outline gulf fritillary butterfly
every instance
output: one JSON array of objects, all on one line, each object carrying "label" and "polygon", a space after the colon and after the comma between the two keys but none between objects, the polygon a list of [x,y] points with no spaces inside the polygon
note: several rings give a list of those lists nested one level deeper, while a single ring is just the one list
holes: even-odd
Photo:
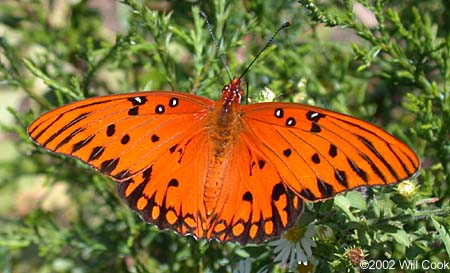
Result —
[{"label": "gulf fritillary butterfly", "polygon": [[33,141],[50,151],[78,158],[116,181],[119,194],[146,222],[154,224],[163,229],[171,229],[181,234],[191,234],[197,238],[215,238],[221,241],[236,241],[242,243],[259,243],[279,235],[294,224],[303,210],[303,201],[319,201],[360,186],[385,185],[395,183],[413,176],[419,168],[419,160],[410,148],[379,127],[356,118],[312,106],[290,103],[261,103],[245,105],[239,104],[243,94],[240,79],[235,78],[222,89],[222,98],[216,102],[202,97],[180,92],[159,91],[112,95],[91,98],[68,104],[43,114],[29,126],[28,132]]},{"label": "gulf fritillary butterfly", "polygon": [[182,235],[190,234],[196,237],[245,243],[258,243],[277,236],[295,224],[303,210],[303,201],[319,201],[361,186],[386,185],[408,179],[418,171],[420,163],[415,153],[407,146],[379,127],[350,116],[311,106],[292,103],[261,103],[246,105],[239,104],[244,93],[241,87],[241,78],[234,78],[222,90],[222,97],[217,101],[181,92],[158,91],[111,95],[91,98],[68,104],[43,114],[29,126],[28,133],[35,143],[53,152],[78,158],[116,181],[118,192],[125,202],[147,222],[164,229],[171,229]]}]

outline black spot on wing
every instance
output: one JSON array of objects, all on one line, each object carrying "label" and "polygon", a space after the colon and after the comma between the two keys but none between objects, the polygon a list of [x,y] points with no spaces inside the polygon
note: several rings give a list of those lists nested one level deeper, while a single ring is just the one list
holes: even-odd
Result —
[{"label": "black spot on wing", "polygon": [[295,126],[296,124],[296,119],[292,117],[291,117],[287,118],[287,119],[285,123],[286,126],[291,127]]},{"label": "black spot on wing", "polygon": [[327,198],[333,196],[335,193],[334,189],[331,185],[319,178],[317,178],[317,182],[318,188],[324,198]]},{"label": "black spot on wing", "polygon": [[394,176],[397,181],[400,180],[400,179],[396,171],[395,170],[378,151],[373,145],[370,141],[362,136],[358,135],[358,139],[380,160],[387,168],[392,175]]},{"label": "black spot on wing", "polygon": [[301,196],[308,200],[312,201],[317,200],[317,198],[309,189],[305,188],[306,189],[303,189],[300,193]]},{"label": "black spot on wing", "polygon": [[129,101],[131,102],[133,106],[137,106],[145,104],[147,102],[147,98],[144,96],[136,96],[138,97],[128,98],[128,102]]},{"label": "black spot on wing", "polygon": [[107,126],[107,128],[106,133],[108,137],[110,137],[114,135],[116,131],[115,128],[115,124],[111,124]]},{"label": "black spot on wing", "polygon": [[121,139],[121,144],[126,145],[124,144],[128,144],[130,140],[130,136],[128,134],[124,135]]},{"label": "black spot on wing", "polygon": [[321,132],[321,129],[319,125],[315,123],[312,123],[312,125],[310,131],[310,132],[314,133],[318,133]]},{"label": "black spot on wing", "polygon": [[152,165],[145,170],[144,171],[142,174],[142,178],[145,179],[150,179],[152,172]]},{"label": "black spot on wing", "polygon": [[278,201],[280,197],[286,193],[285,187],[284,186],[282,182],[280,182],[274,186],[272,190],[272,194],[271,196],[272,200],[277,201]]},{"label": "black spot on wing", "polygon": [[387,182],[385,176],[383,174],[379,169],[368,156],[362,153],[360,153],[360,155],[369,165],[374,173],[386,184]]},{"label": "black spot on wing", "polygon": [[258,166],[260,170],[263,169],[266,163],[266,161],[264,160],[258,160]]},{"label": "black spot on wing", "polygon": [[355,172],[366,184],[368,183],[368,179],[366,171],[365,171],[357,166],[354,161],[353,161],[349,158],[347,158],[347,161],[351,168],[353,172]]},{"label": "black spot on wing", "polygon": [[116,182],[116,186],[119,194],[126,202],[130,208],[136,211],[139,211],[139,214],[143,217],[145,221],[150,221],[150,214],[148,208],[154,204],[154,200],[149,199],[146,207],[142,210],[138,210],[137,207],[138,200],[143,196],[145,196],[143,193],[149,181],[150,180],[145,180],[140,183],[137,187],[133,189],[133,191],[126,196],[127,188],[128,190],[129,185],[135,183],[134,179],[131,178],[125,181],[120,181]]},{"label": "black spot on wing", "polygon": [[164,113],[165,112],[165,108],[164,105],[160,104],[158,104],[155,108],[155,113],[160,114]]},{"label": "black spot on wing", "polygon": [[117,174],[112,177],[116,180],[121,180],[125,179],[130,176],[130,170],[124,170],[117,173]]},{"label": "black spot on wing", "polygon": [[178,187],[179,185],[179,183],[177,179],[173,178],[169,181],[168,186],[169,187]]},{"label": "black spot on wing", "polygon": [[90,162],[90,161],[98,159],[102,154],[104,152],[105,148],[104,146],[98,146],[93,148],[90,155],[88,159],[88,162]]},{"label": "black spot on wing", "polygon": [[159,141],[160,137],[158,135],[154,134],[151,136],[151,141],[154,143],[158,141]]},{"label": "black spot on wing", "polygon": [[178,106],[179,102],[178,98],[174,97],[172,97],[169,101],[169,107],[174,107]]},{"label": "black spot on wing", "polygon": [[[68,129],[86,118],[90,113],[88,111],[87,113],[83,113],[79,115],[66,125],[56,132],[42,144],[45,147],[57,137],[62,133]],[[38,134],[33,138],[36,140],[54,124],[50,124]],[[62,117],[65,115],[61,114],[53,123],[54,123]],[[75,131],[82,129],[80,128],[76,130]]]},{"label": "black spot on wing", "polygon": [[134,107],[129,109],[128,114],[128,115],[133,116],[135,116],[139,114],[139,107],[137,106]]},{"label": "black spot on wing", "polygon": [[[84,131],[86,129],[84,128],[78,128],[67,136],[60,142],[57,144],[54,150],[57,151],[58,149],[71,141],[73,137],[74,137],[78,134]],[[45,142],[43,146],[45,147],[48,144],[49,140]]]},{"label": "black spot on wing", "polygon": [[[261,220],[258,224],[258,233],[254,239],[248,240],[255,243],[261,242],[269,238],[274,237],[279,237],[285,230],[290,228],[297,222],[299,215],[301,215],[303,211],[303,200],[299,197],[287,187],[282,186],[282,181],[273,188],[278,188],[274,191],[279,193],[274,195],[276,195],[278,200],[274,200],[271,204],[272,208],[272,217],[264,219],[261,214]],[[278,207],[276,203],[282,195],[286,198],[286,203],[284,207]],[[265,226],[267,223],[271,223],[273,226],[273,230],[269,233]]]},{"label": "black spot on wing", "polygon": [[115,159],[106,160],[102,162],[100,166],[100,170],[101,172],[109,175],[117,166],[119,162],[119,158],[113,158]]},{"label": "black spot on wing", "polygon": [[245,201],[252,203],[253,201],[253,197],[250,191],[248,191],[243,195],[242,199]]},{"label": "black spot on wing", "polygon": [[330,144],[330,145],[328,153],[332,158],[335,158],[337,155],[337,148],[334,144]]},{"label": "black spot on wing", "polygon": [[178,144],[176,144],[169,149],[169,150],[171,154],[175,152],[178,146]]},{"label": "black spot on wing", "polygon": [[335,172],[335,178],[337,182],[347,189],[348,189],[348,185],[347,176],[345,172],[345,171],[336,169]]},{"label": "black spot on wing", "polygon": [[74,153],[88,144],[94,139],[95,135],[90,135],[89,137],[74,144],[72,148],[72,154]]},{"label": "black spot on wing", "polygon": [[276,110],[275,108],[274,115],[276,118],[280,118],[280,119],[284,117],[284,110],[281,108],[277,108]]},{"label": "black spot on wing", "polygon": [[283,151],[283,155],[287,158],[292,154],[292,150],[288,148],[289,149],[286,149]]},{"label": "black spot on wing", "polygon": [[320,158],[318,154],[316,152],[311,158],[312,162],[316,164],[319,164],[320,162]]},{"label": "black spot on wing", "polygon": [[306,115],[307,119],[311,121],[318,122],[319,122],[320,119],[325,117],[325,115],[324,114],[312,111],[308,111]]}]

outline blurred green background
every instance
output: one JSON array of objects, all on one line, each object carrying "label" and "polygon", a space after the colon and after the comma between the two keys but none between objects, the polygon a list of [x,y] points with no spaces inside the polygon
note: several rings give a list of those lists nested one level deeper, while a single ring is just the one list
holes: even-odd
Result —
[{"label": "blurred green background", "polygon": [[[2,0],[0,8],[0,271],[9,272],[308,272],[361,272],[351,254],[362,250],[368,260],[408,260],[450,261],[449,213],[450,179],[450,113],[449,68],[450,38],[449,5],[447,1],[267,1],[223,1],[57,0]],[[222,52],[233,75],[239,75],[281,23],[289,20],[293,25],[281,33],[246,75],[250,102],[273,100],[312,104],[355,116],[379,125],[401,139],[416,151],[422,161],[422,169],[406,193],[395,186],[379,187],[348,193],[327,201],[308,205],[300,221],[300,227],[313,223],[316,232],[310,266],[289,267],[274,260],[277,251],[268,244],[243,247],[237,244],[199,241],[145,225],[116,195],[114,183],[76,160],[48,153],[34,145],[26,135],[27,125],[40,114],[57,106],[91,96],[147,90],[177,90],[217,99],[223,86],[229,81],[204,21],[197,15],[200,9],[208,15]],[[382,269],[369,272],[423,272],[423,268],[401,270],[398,263],[393,270]],[[443,272],[432,268],[427,272]]]}]

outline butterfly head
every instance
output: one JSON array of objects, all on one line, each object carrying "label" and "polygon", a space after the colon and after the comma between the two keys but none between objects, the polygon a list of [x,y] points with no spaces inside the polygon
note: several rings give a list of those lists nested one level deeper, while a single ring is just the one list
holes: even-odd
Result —
[{"label": "butterfly head", "polygon": [[241,99],[243,95],[243,91],[241,86],[241,82],[240,78],[233,78],[229,84],[225,86],[222,90],[222,94],[221,101],[223,102],[223,106],[226,112],[227,111],[228,111],[231,105],[235,104],[240,104]]}]

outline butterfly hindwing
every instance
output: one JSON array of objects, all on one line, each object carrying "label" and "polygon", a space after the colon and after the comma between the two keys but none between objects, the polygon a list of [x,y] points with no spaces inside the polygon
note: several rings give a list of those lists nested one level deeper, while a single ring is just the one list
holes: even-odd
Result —
[{"label": "butterfly hindwing", "polygon": [[204,189],[203,185],[205,172],[208,162],[207,142],[203,134],[200,130],[196,135],[185,135],[182,141],[169,151],[163,154],[158,158],[143,172],[126,180],[117,182],[117,186],[119,193],[130,207],[138,213],[146,222],[157,225],[160,229],[171,229],[183,235],[190,234],[198,238],[206,238],[206,232],[202,228],[202,219],[207,219],[203,204]]},{"label": "butterfly hindwing", "polygon": [[242,134],[234,144],[232,150],[226,159],[228,164],[223,178],[224,182],[217,203],[213,225],[210,230],[210,237],[225,241],[236,241],[242,244],[251,243],[260,243],[270,238],[281,236],[283,231],[295,224],[303,210],[303,200],[286,186],[277,170],[260,152],[257,147],[253,146],[254,140]]}]

